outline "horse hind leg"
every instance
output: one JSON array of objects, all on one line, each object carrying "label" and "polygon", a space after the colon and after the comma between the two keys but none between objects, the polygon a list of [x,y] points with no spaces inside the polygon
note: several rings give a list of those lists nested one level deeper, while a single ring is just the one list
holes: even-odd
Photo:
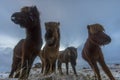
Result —
[{"label": "horse hind leg", "polygon": [[[78,76],[76,71],[75,64],[71,62],[71,65],[75,75]],[[76,62],[75,61],[75,63],[76,63]]]}]

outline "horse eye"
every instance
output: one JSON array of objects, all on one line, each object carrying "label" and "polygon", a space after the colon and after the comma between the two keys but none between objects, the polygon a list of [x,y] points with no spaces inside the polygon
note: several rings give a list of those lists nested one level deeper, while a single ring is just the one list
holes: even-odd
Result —
[{"label": "horse eye", "polygon": [[31,11],[30,14],[31,15],[33,15]]},{"label": "horse eye", "polygon": [[34,21],[32,16],[30,16],[30,18],[33,22]]}]

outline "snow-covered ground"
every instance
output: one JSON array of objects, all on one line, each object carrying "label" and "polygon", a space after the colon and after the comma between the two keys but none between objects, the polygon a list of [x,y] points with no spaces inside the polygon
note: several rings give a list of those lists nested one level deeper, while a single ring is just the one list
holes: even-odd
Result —
[{"label": "snow-covered ground", "polygon": [[[63,69],[64,75],[60,75],[58,71],[55,73],[51,73],[53,74],[46,76],[42,76],[44,75],[40,73],[41,69],[39,68],[32,68],[29,76],[29,80],[94,80],[94,75],[93,71],[89,68],[86,68],[77,70],[78,76],[76,77],[73,73],[72,69],[69,70],[69,75],[66,75],[66,69]],[[115,65],[111,64],[113,65],[109,65],[109,67],[112,73],[116,80],[120,80],[120,64],[113,64]],[[9,73],[0,73],[0,80],[18,80],[16,79],[8,79],[8,77]],[[102,69],[100,70],[101,74],[102,80],[109,80],[107,76],[105,74]]]}]

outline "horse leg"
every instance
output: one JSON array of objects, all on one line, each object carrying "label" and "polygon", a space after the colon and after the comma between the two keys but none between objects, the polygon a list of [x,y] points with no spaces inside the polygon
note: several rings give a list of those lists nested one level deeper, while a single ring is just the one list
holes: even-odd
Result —
[{"label": "horse leg", "polygon": [[71,61],[71,65],[75,75],[77,76],[77,74],[75,66]]},{"label": "horse leg", "polygon": [[14,72],[15,72],[14,68],[12,68],[10,74],[9,73],[9,78],[13,78]]},{"label": "horse leg", "polygon": [[[19,77],[18,70],[21,68],[19,67],[21,63],[21,59],[19,59],[15,57],[14,59],[16,60],[13,60],[11,72],[9,76],[9,78],[15,78],[13,77],[18,78]],[[14,75],[14,74],[16,71],[17,73]]]},{"label": "horse leg", "polygon": [[11,71],[9,75],[9,78],[13,78],[14,77],[14,73],[17,69],[15,68],[17,68],[13,60],[12,68]]},{"label": "horse leg", "polygon": [[50,67],[49,60],[45,59],[44,64],[44,75],[47,75],[49,73]]},{"label": "horse leg", "polygon": [[61,69],[62,64],[63,63],[58,60],[58,64],[57,62],[59,72],[62,76],[63,75],[62,68]]},{"label": "horse leg", "polygon": [[68,68],[68,63],[66,63],[66,71],[67,69],[66,74],[68,75],[69,74],[68,71],[69,66]]},{"label": "horse leg", "polygon": [[100,74],[97,64],[95,60],[91,61],[89,63],[95,74],[96,75],[97,75],[98,80],[102,80]]},{"label": "horse leg", "polygon": [[115,79],[107,66],[104,60],[103,54],[101,57],[100,55],[100,58],[98,62],[99,62],[99,63],[102,67],[102,68],[107,75],[110,79],[111,80],[115,80]]},{"label": "horse leg", "polygon": [[55,72],[56,72],[56,60],[55,60],[52,67],[52,71]]},{"label": "horse leg", "polygon": [[52,73],[53,61],[51,60],[49,64],[50,64],[50,68],[48,73],[50,73],[48,74]]},{"label": "horse leg", "polygon": [[22,71],[20,75],[20,79],[27,79],[29,75],[30,70],[32,66],[34,60],[36,56],[32,56],[32,58],[28,59],[24,59],[22,63],[22,69],[21,67]]},{"label": "horse leg", "polygon": [[15,76],[14,74],[14,78],[19,78],[20,74],[20,72],[21,60],[19,64],[18,62],[19,66],[18,64],[17,67],[15,71],[16,71]]},{"label": "horse leg", "polygon": [[42,63],[44,63],[43,70],[45,76],[47,73],[46,68],[47,70],[46,64],[47,66],[46,62],[47,64],[46,60]]},{"label": "horse leg", "polygon": [[42,60],[42,66],[41,73],[43,73],[44,72],[45,64],[44,60]]},{"label": "horse leg", "polygon": [[22,60],[21,69],[20,70],[20,74],[19,78],[21,79],[25,79],[27,67],[27,63],[28,61],[29,60],[26,59]]}]

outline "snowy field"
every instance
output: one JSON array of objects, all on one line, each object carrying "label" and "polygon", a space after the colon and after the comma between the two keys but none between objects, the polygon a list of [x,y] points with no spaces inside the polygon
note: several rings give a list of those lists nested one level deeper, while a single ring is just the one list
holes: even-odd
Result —
[{"label": "snowy field", "polygon": [[[69,70],[69,75],[66,75],[66,69],[63,69],[64,74],[62,75],[59,74],[58,71],[55,73],[51,73],[53,74],[46,76],[42,76],[44,75],[40,73],[41,69],[37,68],[32,68],[32,69],[29,76],[29,80],[94,80],[94,75],[93,71],[89,68],[85,68],[83,69],[77,70],[78,76],[76,77],[73,73],[72,69]],[[120,64],[113,64],[115,65],[110,65],[109,67],[116,80],[120,80]],[[9,73],[0,73],[0,80],[19,80],[17,79],[8,79],[8,77]],[[100,70],[101,74],[102,80],[110,80],[108,78],[102,70]]]}]

